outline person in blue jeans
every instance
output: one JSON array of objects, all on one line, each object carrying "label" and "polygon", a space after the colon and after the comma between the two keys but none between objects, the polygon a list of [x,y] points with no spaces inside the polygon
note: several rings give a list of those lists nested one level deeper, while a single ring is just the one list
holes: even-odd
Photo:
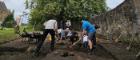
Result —
[{"label": "person in blue jeans", "polygon": [[96,31],[95,26],[88,21],[87,19],[83,19],[82,22],[82,30],[83,28],[82,35],[83,35],[87,34],[88,36],[88,45],[90,50],[90,54],[92,54],[92,52],[96,45],[96,36],[95,38]]}]

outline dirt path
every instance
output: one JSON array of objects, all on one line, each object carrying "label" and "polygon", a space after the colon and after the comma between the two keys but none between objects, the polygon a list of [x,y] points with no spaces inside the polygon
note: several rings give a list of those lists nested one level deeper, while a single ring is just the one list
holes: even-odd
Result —
[{"label": "dirt path", "polygon": [[99,40],[103,42],[102,44],[100,41],[100,46],[101,44],[104,48],[105,49],[110,53],[111,53],[111,54],[115,60],[140,60],[140,59],[138,59],[136,58],[136,54],[139,52],[135,50],[136,51],[128,50],[127,49],[128,45],[118,42],[118,43],[107,41],[103,40]]},{"label": "dirt path", "polygon": [[[93,55],[86,54],[88,53],[87,50],[84,49],[80,47],[77,48],[72,50],[70,49],[65,48],[60,45],[57,45],[57,48],[53,51],[46,54],[41,54],[40,56],[36,57],[31,54],[33,53],[26,52],[28,47],[30,46],[30,45],[22,41],[22,39],[17,40],[13,41],[12,41],[8,43],[0,45],[0,60],[122,60],[121,58],[122,55],[117,54],[120,52],[126,56],[126,57],[123,57],[124,60],[127,57],[127,56],[125,55],[130,53],[126,52],[125,52],[124,48],[123,50],[120,49],[124,47],[122,47],[117,50],[117,49],[115,50],[112,49],[114,49],[117,47],[113,45],[107,45],[106,43],[100,44],[102,45],[98,44],[97,47],[97,49],[95,50]],[[48,46],[50,45],[43,45],[45,46],[42,46],[46,48],[42,49],[42,52],[47,51],[48,51]],[[135,57],[133,56],[135,55],[129,55],[128,57],[130,57],[130,59],[130,60],[132,59],[131,57]],[[114,54],[112,51],[113,50],[114,51],[116,52],[117,51],[117,53]],[[66,52],[67,56],[63,56],[63,54],[65,54]],[[100,42],[101,43],[104,41]],[[120,57],[115,57],[118,56]],[[105,46],[102,46],[103,45]],[[118,55],[115,55],[116,54]]]}]

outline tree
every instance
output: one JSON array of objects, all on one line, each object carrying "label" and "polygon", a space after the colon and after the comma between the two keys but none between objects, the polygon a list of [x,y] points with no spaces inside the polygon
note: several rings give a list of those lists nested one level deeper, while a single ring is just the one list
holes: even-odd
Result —
[{"label": "tree", "polygon": [[10,13],[5,19],[2,24],[2,27],[6,27],[9,28],[13,27],[14,19],[14,12],[15,11],[11,12]]},{"label": "tree", "polygon": [[[33,7],[29,9],[31,9],[30,20],[30,22],[32,25],[35,24],[36,21],[36,24],[43,24],[41,23],[53,16],[57,17],[57,20],[61,20],[74,19],[78,17],[79,16],[90,16],[90,15],[102,13],[106,11],[106,7],[105,0],[31,0],[29,4],[28,2],[28,7]],[[76,19],[75,21],[77,21]]]}]

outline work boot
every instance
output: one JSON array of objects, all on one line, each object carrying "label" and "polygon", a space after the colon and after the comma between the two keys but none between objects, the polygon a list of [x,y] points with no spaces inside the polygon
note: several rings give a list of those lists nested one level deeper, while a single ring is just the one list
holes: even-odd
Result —
[{"label": "work boot", "polygon": [[93,48],[93,50],[96,49],[96,45],[94,45]]},{"label": "work boot", "polygon": [[33,56],[37,56],[35,57],[39,56],[40,53],[38,52],[33,52]]},{"label": "work boot", "polygon": [[93,49],[90,49],[88,54],[91,55],[93,54]]}]

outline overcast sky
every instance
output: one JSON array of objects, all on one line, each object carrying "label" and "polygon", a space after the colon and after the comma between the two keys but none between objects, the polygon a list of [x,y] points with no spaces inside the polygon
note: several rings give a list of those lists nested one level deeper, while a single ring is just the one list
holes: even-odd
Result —
[{"label": "overcast sky", "polygon": [[123,2],[125,0],[106,0],[107,6],[111,8],[112,10],[114,8]]},{"label": "overcast sky", "polygon": [[24,1],[26,0],[4,0],[5,3],[8,9],[13,10],[14,10],[16,15],[20,14],[25,10],[25,6]]},{"label": "overcast sky", "polygon": [[[15,14],[15,16],[20,15],[21,15],[24,10],[25,12],[25,3],[24,5],[25,0],[4,0],[5,3],[8,9],[16,11],[15,12],[14,16]],[[116,7],[118,5],[124,1],[125,0],[106,0],[107,6],[111,8],[112,9]],[[25,19],[21,22],[27,23],[27,20]],[[27,10],[26,9],[26,11],[27,11]]]}]

